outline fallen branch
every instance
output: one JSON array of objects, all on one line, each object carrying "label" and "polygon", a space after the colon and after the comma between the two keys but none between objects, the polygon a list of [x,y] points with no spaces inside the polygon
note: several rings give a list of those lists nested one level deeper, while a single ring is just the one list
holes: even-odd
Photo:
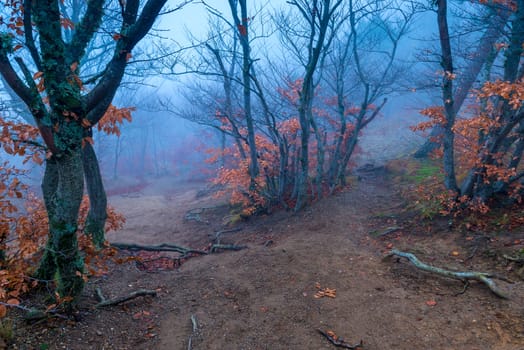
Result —
[{"label": "fallen branch", "polygon": [[156,251],[156,252],[160,251],[177,252],[185,255],[188,254],[197,254],[204,255],[208,254],[206,251],[187,248],[172,244],[165,243],[157,245],[143,245],[123,243],[111,243],[111,247],[112,246],[121,250],[138,251]]},{"label": "fallen branch", "polygon": [[363,341],[361,340],[359,344],[352,345],[344,341],[344,339],[340,337],[338,337],[331,331],[324,331],[320,329],[316,330],[325,337],[334,345],[341,348],[357,350],[363,348]]},{"label": "fallen branch", "polygon": [[396,227],[389,227],[385,229],[381,232],[374,231],[370,233],[370,234],[376,238],[388,235],[388,234],[396,232],[403,229],[401,228],[403,227],[398,227],[394,226]]},{"label": "fallen branch", "polygon": [[139,289],[125,296],[118,297],[111,299],[105,299],[101,293],[100,291],[100,295],[102,301],[95,305],[96,308],[111,306],[114,306],[125,302],[141,296],[156,296],[157,292],[153,290],[151,290]]},{"label": "fallen branch", "polygon": [[235,229],[217,231],[215,234],[214,244],[220,244],[221,242],[221,236],[224,234],[238,232],[242,230],[242,228],[233,228]]},{"label": "fallen branch", "polygon": [[424,271],[434,273],[446,277],[460,280],[465,283],[471,280],[475,280],[485,284],[494,294],[501,298],[508,299],[509,297],[497,287],[495,283],[491,278],[492,277],[501,278],[490,273],[478,272],[471,271],[465,272],[447,270],[429,265],[422,262],[413,254],[392,249],[387,256],[392,256],[394,255],[406,258],[416,267]]},{"label": "fallen branch", "polygon": [[214,244],[210,247],[210,251],[211,253],[215,253],[219,250],[231,250],[236,251],[241,250],[247,248],[247,246],[234,245],[218,244]]}]

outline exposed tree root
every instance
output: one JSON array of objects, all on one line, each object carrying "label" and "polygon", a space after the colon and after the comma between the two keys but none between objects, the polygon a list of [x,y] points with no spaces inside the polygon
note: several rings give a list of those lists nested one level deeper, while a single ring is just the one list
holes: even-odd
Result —
[{"label": "exposed tree root", "polygon": [[510,261],[521,264],[524,263],[524,257],[518,256],[517,257],[506,255],[508,254],[503,254],[503,258]]},{"label": "exposed tree root", "polygon": [[424,271],[434,273],[438,275],[454,279],[460,280],[466,283],[470,280],[475,280],[485,284],[494,294],[501,298],[508,299],[510,298],[501,290],[497,286],[491,278],[493,277],[505,280],[504,279],[491,273],[477,272],[471,271],[465,272],[445,270],[441,268],[428,265],[420,261],[414,254],[400,251],[394,249],[389,252],[387,256],[397,256],[407,258],[416,267]]},{"label": "exposed tree root", "polygon": [[[121,250],[159,252],[170,252],[179,253],[182,255],[175,257],[170,257],[164,256],[154,259],[145,261],[141,260],[137,260],[137,264],[142,264],[147,271],[146,264],[156,260],[167,259],[172,260],[173,264],[172,268],[176,268],[180,266],[184,260],[186,260],[197,255],[205,255],[217,253],[223,250],[230,250],[237,251],[248,247],[247,246],[230,244],[221,244],[219,243],[211,244],[204,250],[200,250],[192,249],[172,244],[165,243],[157,245],[143,245],[123,243],[111,243],[112,246]],[[216,237],[215,242],[220,242],[220,233]],[[235,232],[239,230],[222,231],[222,233]]]},{"label": "exposed tree root", "polygon": [[329,331],[324,331],[320,329],[317,329],[318,332],[328,339],[331,343],[337,347],[348,349],[359,350],[357,349],[362,349],[364,345],[362,339],[359,344],[352,345],[344,341],[344,339],[340,337],[337,337],[333,332]]},{"label": "exposed tree root", "polygon": [[110,299],[106,299],[101,292],[98,287],[96,292],[98,297],[99,297],[100,301],[95,307],[98,308],[110,306],[114,306],[136,298],[142,296],[157,296],[157,292],[153,290],[140,289],[133,292],[125,296],[118,297]]}]

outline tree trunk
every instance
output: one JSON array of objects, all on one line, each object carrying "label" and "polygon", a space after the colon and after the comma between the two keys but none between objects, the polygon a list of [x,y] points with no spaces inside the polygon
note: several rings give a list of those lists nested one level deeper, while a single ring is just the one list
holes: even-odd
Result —
[{"label": "tree trunk", "polygon": [[82,157],[82,152],[79,148],[58,157],[54,157],[47,161],[45,174],[42,186],[49,220],[49,230],[50,234],[46,249],[37,272],[37,277],[49,280],[55,278],[57,282],[57,291],[61,297],[77,297],[83,289],[84,282],[82,276],[84,263],[78,251],[77,232],[77,222],[78,214],[83,195],[84,177]]},{"label": "tree trunk", "polygon": [[105,233],[105,224],[107,217],[107,199],[103,183],[97,158],[91,143],[86,143],[82,150],[83,166],[85,180],[90,203],[90,207],[86,221],[84,230],[86,234],[90,236],[93,242],[98,248],[102,247],[105,240],[104,231]]},{"label": "tree trunk", "polygon": [[[471,89],[484,65],[490,58],[494,49],[494,45],[503,33],[506,24],[512,11],[504,9],[491,16],[489,25],[479,41],[479,45],[474,55],[472,60],[464,72],[459,77],[457,83],[457,87],[454,93],[454,101],[453,108],[456,115],[459,112]],[[439,148],[441,143],[438,139],[444,135],[444,128],[440,126],[435,126],[432,130],[426,142],[420,147],[414,155],[415,158],[426,158],[433,151]]]},{"label": "tree trunk", "polygon": [[441,64],[444,71],[442,92],[446,121],[444,126],[443,143],[444,152],[443,159],[443,164],[445,175],[445,184],[447,189],[458,192],[455,174],[454,159],[454,133],[452,129],[455,122],[456,110],[454,106],[453,86],[454,72],[452,54],[447,19],[447,0],[438,0],[437,3],[438,8],[437,12],[442,61]]},{"label": "tree trunk", "polygon": [[[58,167],[56,159],[52,157],[46,161],[45,171],[41,187],[42,188],[43,196],[48,218],[48,222],[51,222],[51,220],[55,215],[56,210],[55,205],[54,196],[57,190],[59,179]],[[48,281],[53,279],[56,271],[56,267],[53,254],[53,241],[50,232],[43,255],[39,263],[39,266],[34,276],[38,279]]]}]

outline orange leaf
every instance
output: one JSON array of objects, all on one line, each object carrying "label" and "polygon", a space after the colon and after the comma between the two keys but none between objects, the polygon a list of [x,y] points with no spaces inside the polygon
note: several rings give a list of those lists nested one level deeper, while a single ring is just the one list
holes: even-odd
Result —
[{"label": "orange leaf", "polygon": [[5,317],[7,313],[7,309],[5,305],[0,305],[0,318],[1,318]]},{"label": "orange leaf", "polygon": [[17,299],[13,298],[11,300],[10,298],[7,302],[7,304],[12,305],[19,305],[20,303],[21,302]]},{"label": "orange leaf", "polygon": [[430,306],[434,306],[438,303],[434,300],[429,300],[425,302],[426,304],[426,305]]}]

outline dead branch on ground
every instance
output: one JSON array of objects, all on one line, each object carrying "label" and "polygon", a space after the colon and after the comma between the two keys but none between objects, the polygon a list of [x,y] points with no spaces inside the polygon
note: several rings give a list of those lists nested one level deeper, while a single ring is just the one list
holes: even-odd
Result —
[{"label": "dead branch on ground", "polygon": [[489,273],[470,271],[465,272],[448,270],[426,264],[420,261],[414,254],[400,251],[393,249],[385,257],[394,256],[394,255],[408,259],[414,266],[424,271],[434,273],[441,276],[459,280],[466,284],[470,280],[475,280],[484,284],[496,295],[501,298],[508,299],[510,298],[501,290],[500,290],[492,279],[494,277],[500,279],[502,278],[493,274]]},{"label": "dead branch on ground", "polygon": [[331,343],[337,347],[341,347],[341,348],[357,350],[363,348],[363,342],[361,339],[360,343],[354,345],[348,344],[350,343],[345,342],[343,338],[339,337],[331,331],[324,331],[320,329],[317,329],[318,332],[328,339]]},{"label": "dead branch on ground", "polygon": [[393,227],[389,227],[385,229],[382,231],[374,231],[370,233],[373,236],[377,238],[385,236],[391,233],[393,233],[403,229],[404,228],[400,227],[395,226]]},{"label": "dead branch on ground", "polygon": [[213,244],[210,248],[210,252],[213,253],[215,253],[219,251],[220,250],[231,250],[236,251],[241,250],[247,248],[247,246],[240,245],[226,244]]},{"label": "dead branch on ground", "polygon": [[180,253],[184,255],[191,254],[197,254],[204,255],[208,254],[206,251],[187,248],[180,246],[172,244],[165,243],[157,245],[145,245],[122,243],[111,243],[111,247],[112,246],[121,250],[138,251],[153,251],[157,252],[162,251],[172,252],[176,252]]},{"label": "dead branch on ground", "polygon": [[220,244],[221,242],[222,235],[230,233],[233,233],[238,232],[242,230],[242,228],[235,228],[233,229],[217,231],[215,234],[214,243],[216,244]]},{"label": "dead branch on ground", "polygon": [[140,289],[130,293],[130,294],[123,296],[110,299],[106,299],[103,295],[99,288],[97,288],[96,294],[100,299],[99,303],[95,305],[95,308],[98,308],[110,306],[114,306],[136,298],[142,296],[150,296],[157,297],[157,292],[153,290]]}]

